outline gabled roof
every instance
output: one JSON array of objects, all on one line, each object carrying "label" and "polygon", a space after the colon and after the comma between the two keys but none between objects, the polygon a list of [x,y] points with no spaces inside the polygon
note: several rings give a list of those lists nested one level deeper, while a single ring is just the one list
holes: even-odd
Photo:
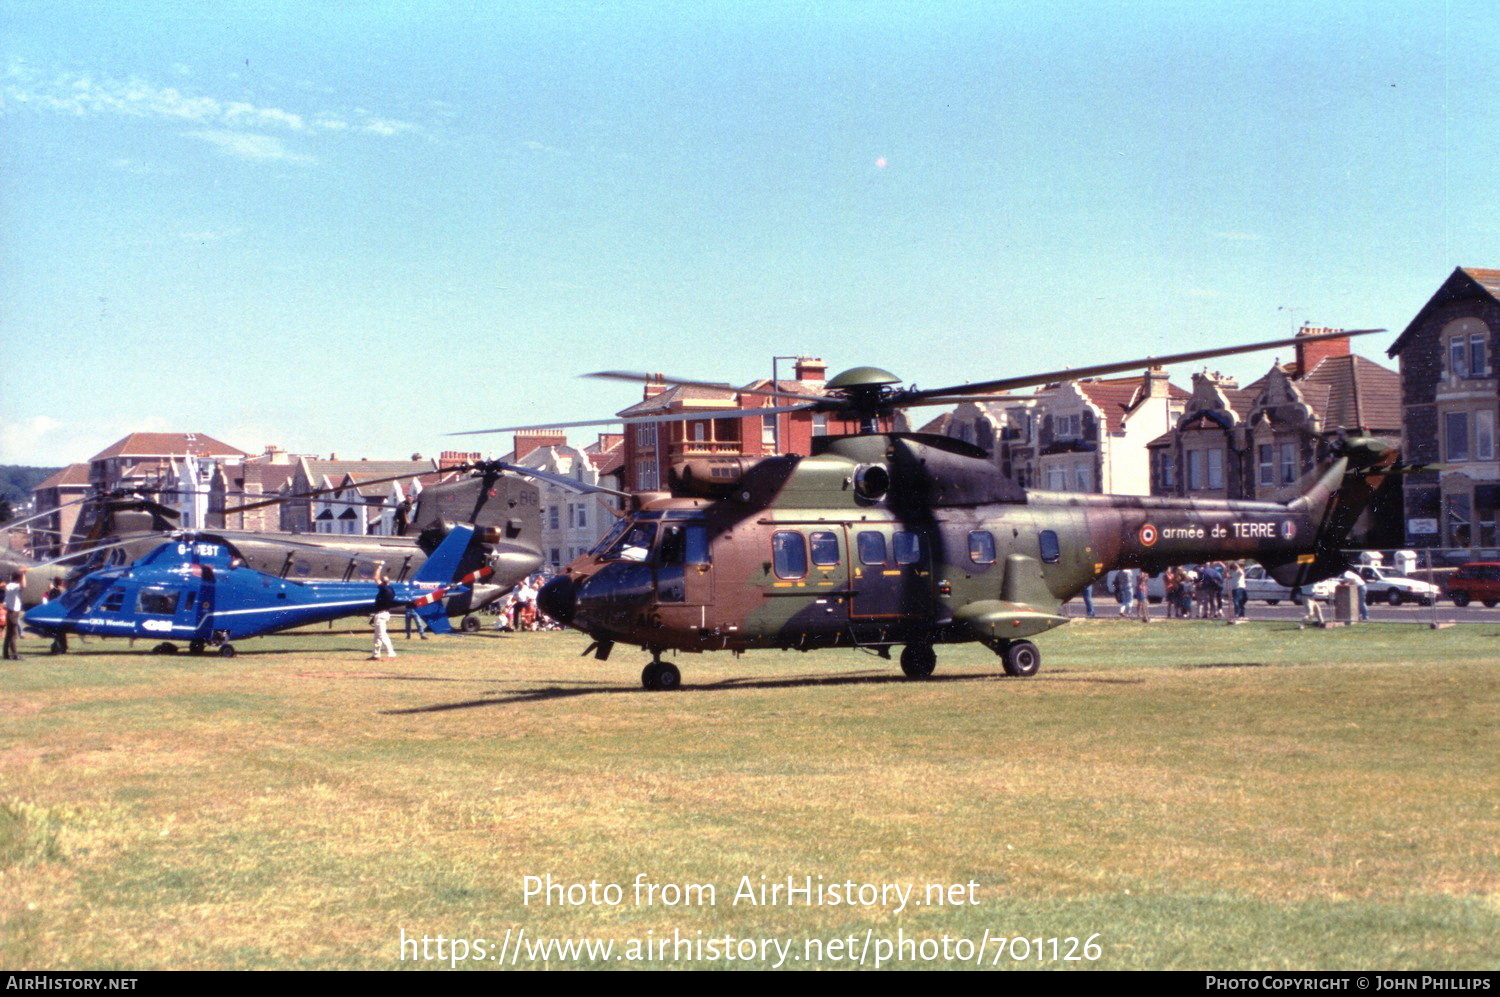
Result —
[{"label": "gabled roof", "polygon": [[1398,338],[1387,351],[1388,356],[1395,357],[1406,347],[1417,329],[1423,325],[1431,312],[1454,301],[1479,296],[1486,296],[1493,301],[1500,302],[1500,270],[1460,267],[1455,270],[1427,303],[1423,306]]},{"label": "gabled roof", "polygon": [[35,487],[33,492],[45,489],[76,487],[87,487],[90,483],[88,463],[74,463],[55,472]]},{"label": "gabled roof", "polygon": [[[1139,404],[1145,378],[1141,376],[1132,377],[1087,379],[1075,382],[1079,391],[1105,414],[1108,431],[1117,433],[1122,431],[1125,416]],[[1168,398],[1185,400],[1191,397],[1190,393],[1168,382]]]},{"label": "gabled roof", "polygon": [[694,411],[694,403],[715,403],[730,402],[729,406],[718,404],[704,410],[706,415],[711,415],[714,408],[732,408],[737,396],[735,390],[726,384],[722,389],[691,385],[671,385],[661,392],[616,413],[620,417],[663,414],[672,410]]},{"label": "gabled roof", "polygon": [[89,459],[95,461],[117,457],[150,458],[181,456],[191,453],[198,456],[212,456],[247,457],[247,453],[203,434],[138,432],[130,434]]},{"label": "gabled roof", "polygon": [[[1318,413],[1325,429],[1336,428],[1400,431],[1402,426],[1401,389],[1399,374],[1358,355],[1351,354],[1323,359],[1313,371],[1297,383],[1304,396]],[[1323,389],[1322,398],[1315,400],[1313,391]]]}]

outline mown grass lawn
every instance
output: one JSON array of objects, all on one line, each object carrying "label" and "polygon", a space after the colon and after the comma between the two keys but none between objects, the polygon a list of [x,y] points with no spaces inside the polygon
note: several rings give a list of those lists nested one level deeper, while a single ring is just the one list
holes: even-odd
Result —
[{"label": "mown grass lawn", "polygon": [[[1100,959],[1040,964],[1118,968],[1493,968],[1500,953],[1499,623],[1440,630],[1379,624],[1323,633],[1286,624],[1130,623],[1113,620],[1073,624],[1041,638],[1043,672],[1029,681],[1004,678],[997,659],[976,645],[942,648],[933,681],[908,683],[892,663],[850,652],[681,656],[685,689],[664,695],[638,688],[644,655],[620,648],[607,664],[579,656],[587,641],[574,634],[494,635],[399,643],[396,661],[367,662],[367,635],[309,635],[245,642],[237,659],[151,655],[95,640],[58,659],[38,652],[0,671],[0,968],[403,968],[400,936],[483,940],[492,956],[507,932],[616,940],[611,958],[549,958],[548,965],[641,965],[618,957],[632,940],[779,939],[867,939],[1096,938]],[[736,888],[788,881],[912,888],[907,904],[735,904]],[[524,903],[527,875],[567,884],[620,885],[621,903]],[[636,903],[635,880],[659,886],[697,884],[696,904]],[[917,904],[929,885],[962,885],[958,904]],[[776,960],[687,962],[758,967]]]}]

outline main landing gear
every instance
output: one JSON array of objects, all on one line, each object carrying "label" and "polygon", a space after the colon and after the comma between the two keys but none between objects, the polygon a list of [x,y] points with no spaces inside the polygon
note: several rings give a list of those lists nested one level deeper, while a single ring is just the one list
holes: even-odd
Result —
[{"label": "main landing gear", "polygon": [[673,691],[679,689],[681,685],[681,675],[679,669],[674,665],[660,660],[658,651],[651,662],[644,668],[641,676],[643,687],[648,690],[657,691]]},{"label": "main landing gear", "polygon": [[[1040,668],[1041,656],[1038,647],[1029,640],[997,640],[985,642],[1002,660],[1005,672],[1012,677],[1030,677],[1035,675]],[[900,656],[901,668],[907,677],[916,680],[928,679],[935,671],[936,655],[932,644],[923,642],[906,644]]]}]

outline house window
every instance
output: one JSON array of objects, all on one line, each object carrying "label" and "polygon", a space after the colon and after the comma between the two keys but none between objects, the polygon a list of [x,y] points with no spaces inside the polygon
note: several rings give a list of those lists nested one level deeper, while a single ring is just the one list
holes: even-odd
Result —
[{"label": "house window", "polygon": [[1456,377],[1464,377],[1468,375],[1466,339],[1462,334],[1449,338],[1449,364],[1450,374]]},{"label": "house window", "polygon": [[1495,460],[1495,411],[1491,409],[1475,411],[1474,444],[1475,460],[1486,461]]},{"label": "house window", "polygon": [[1468,412],[1448,412],[1444,416],[1445,459],[1452,461],[1466,461],[1470,459],[1469,452]]},{"label": "house window", "polygon": [[1192,450],[1187,452],[1188,486],[1190,490],[1203,490],[1205,486],[1205,479],[1204,468],[1205,464],[1203,451]]},{"label": "house window", "polygon": [[1470,377],[1482,377],[1487,375],[1486,348],[1486,335],[1482,333],[1474,333],[1468,337],[1468,371]]},{"label": "house window", "polygon": [[637,427],[636,436],[637,445],[646,448],[655,448],[657,441],[657,428],[655,424],[642,424]]},{"label": "house window", "polygon": [[708,435],[707,422],[695,421],[689,424],[690,428],[690,439],[694,442],[706,442]]},{"label": "house window", "polygon": [[556,530],[560,528],[560,514],[558,505],[551,505],[548,507],[549,517],[549,529]]},{"label": "house window", "polygon": [[1081,437],[1081,416],[1077,413],[1056,417],[1056,438],[1061,439],[1077,439]]},{"label": "house window", "polygon": [[1290,484],[1296,480],[1297,468],[1296,447],[1294,443],[1282,443],[1280,447],[1281,469],[1281,484]]},{"label": "house window", "polygon": [[582,528],[587,526],[587,519],[586,508],[583,506],[578,506],[576,511],[577,525],[578,527]]},{"label": "house window", "polygon": [[1086,492],[1090,490],[1089,485],[1089,476],[1088,469],[1084,466],[1079,466],[1075,468],[1075,490],[1079,492]]},{"label": "house window", "polygon": [[1175,460],[1173,454],[1164,452],[1161,456],[1161,483],[1164,488],[1174,488],[1176,475]]},{"label": "house window", "polygon": [[1224,453],[1222,449],[1207,450],[1208,466],[1208,487],[1211,491],[1224,488]]},{"label": "house window", "polygon": [[828,432],[827,413],[819,413],[812,416],[812,435],[817,436],[825,436]]},{"label": "house window", "polygon": [[1275,447],[1271,444],[1259,444],[1258,449],[1258,484],[1265,486],[1275,485]]}]

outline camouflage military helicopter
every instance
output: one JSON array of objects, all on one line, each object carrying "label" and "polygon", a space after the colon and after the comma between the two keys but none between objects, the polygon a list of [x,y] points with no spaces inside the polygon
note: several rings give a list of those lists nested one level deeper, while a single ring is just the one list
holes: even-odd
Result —
[{"label": "camouflage military helicopter", "polygon": [[[899,644],[901,669],[914,680],[932,675],[939,644],[980,641],[996,653],[1010,676],[1034,676],[1042,657],[1031,637],[1067,622],[1060,606],[1106,572],[1125,565],[1150,570],[1218,558],[1255,558],[1285,585],[1302,584],[1344,570],[1341,549],[1385,476],[1397,471],[1397,451],[1372,438],[1343,438],[1285,502],[1208,500],[1048,492],[1022,488],[1001,474],[982,449],[949,437],[875,430],[899,409],[922,404],[950,404],[987,393],[1291,345],[1288,339],[926,390],[903,388],[892,373],[865,366],[829,380],[824,397],[789,396],[796,404],[713,414],[717,417],[812,409],[859,423],[860,434],[816,438],[811,456],[688,459],[672,466],[670,496],[646,495],[598,546],[545,586],[538,599],[542,611],[594,638],[587,652],[605,660],[617,642],[641,646],[653,656],[641,675],[646,689],[676,689],[682,676],[663,653],[854,647],[888,655]],[[603,371],[602,377],[649,381],[648,375]],[[673,421],[683,416],[652,416],[640,421]]]}]

